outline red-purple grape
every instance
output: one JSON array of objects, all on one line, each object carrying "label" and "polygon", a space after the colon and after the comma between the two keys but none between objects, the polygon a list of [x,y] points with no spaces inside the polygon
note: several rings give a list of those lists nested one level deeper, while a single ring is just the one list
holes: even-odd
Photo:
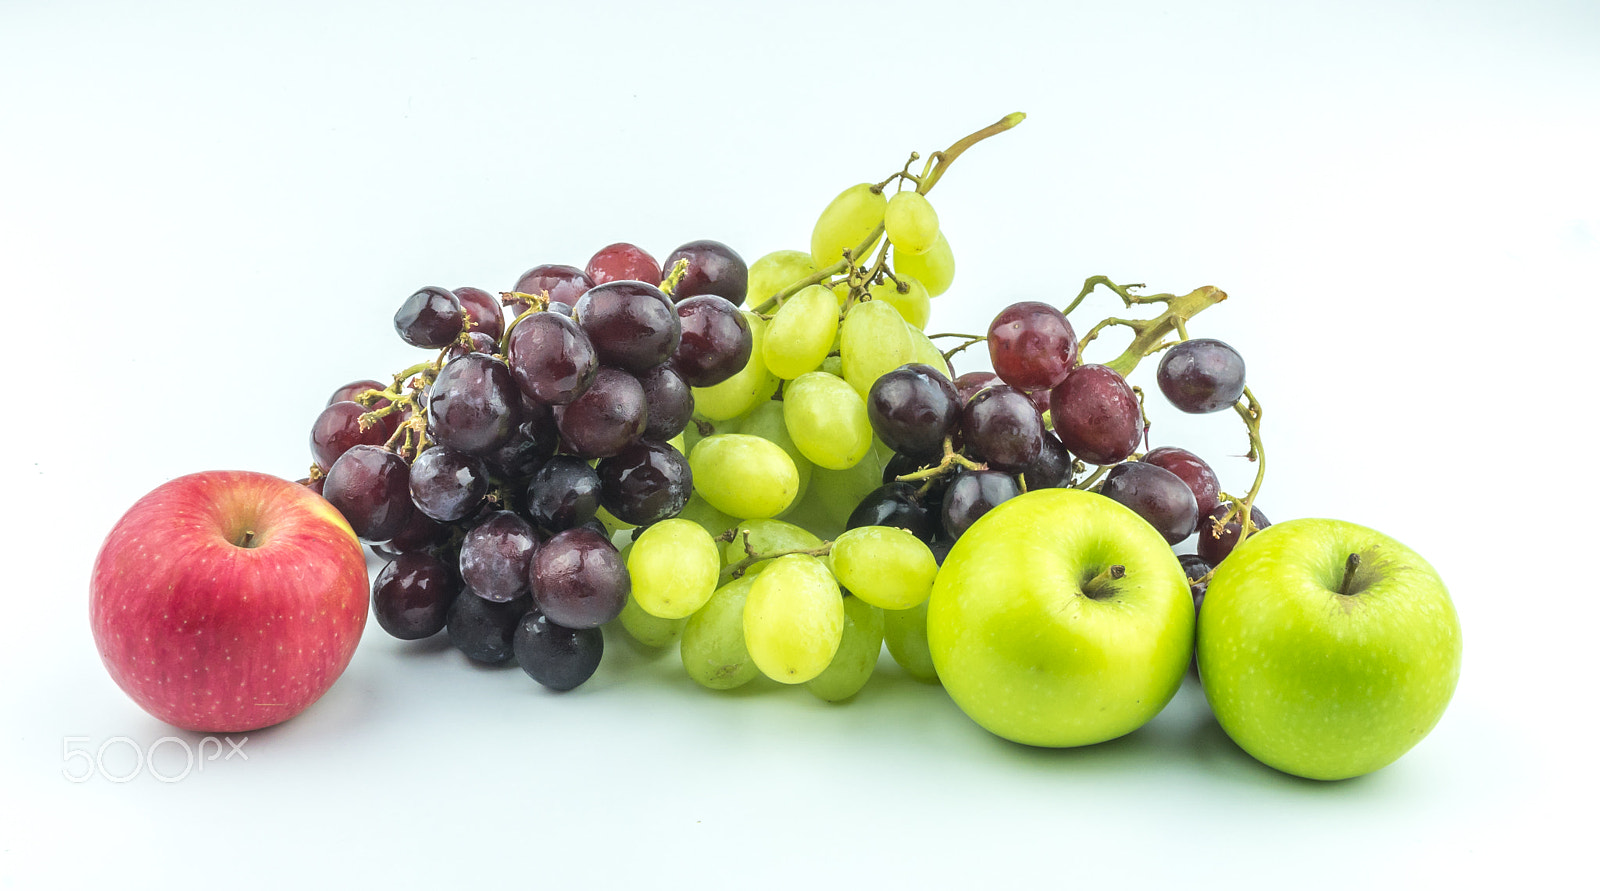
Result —
[{"label": "red-purple grape", "polygon": [[961,410],[960,427],[963,443],[971,456],[988,464],[990,468],[1015,473],[1023,472],[1037,459],[1043,447],[1044,428],[1041,416],[1025,393],[1004,384],[986,387],[973,396]]},{"label": "red-purple grape", "polygon": [[679,259],[687,259],[689,263],[687,270],[674,291],[672,298],[676,303],[698,295],[711,294],[722,297],[737,306],[745,301],[748,284],[748,267],[740,255],[726,244],[712,240],[699,240],[682,245],[666,258],[661,267],[664,275],[669,275]]},{"label": "red-purple grape", "polygon": [[448,289],[430,286],[419,290],[404,301],[394,317],[394,326],[401,339],[412,346],[435,349],[444,348],[462,332],[465,313],[458,298]]},{"label": "red-purple grape", "polygon": [[601,363],[637,374],[668,361],[680,343],[681,322],[670,299],[654,285],[633,281],[617,281],[591,288],[573,305],[573,317],[595,348]]},{"label": "red-purple grape", "polygon": [[[580,297],[596,284],[583,271],[569,265],[557,264],[545,264],[530,269],[519,278],[512,291],[535,296],[547,295],[550,301],[563,303],[569,307],[573,306]],[[510,312],[514,316],[528,309],[528,303],[517,299],[510,306]]]},{"label": "red-purple grape", "polygon": [[1156,380],[1162,392],[1174,406],[1187,413],[1210,413],[1225,409],[1235,404],[1242,396],[1245,385],[1245,364],[1239,353],[1226,343],[1213,339],[1196,339],[1181,342],[1168,349],[1157,367]]},{"label": "red-purple grape", "polygon": [[577,398],[590,386],[598,368],[598,359],[590,339],[573,320],[559,313],[546,311],[532,314],[519,321],[510,334],[507,349],[507,363],[517,384],[527,397],[547,405],[565,404]]},{"label": "red-purple grape", "polygon": [[1188,450],[1171,446],[1156,448],[1147,453],[1141,460],[1168,470],[1184,481],[1194,495],[1197,505],[1196,530],[1201,520],[1219,503],[1220,483],[1213,469],[1202,459]]},{"label": "red-purple grape", "polygon": [[728,379],[746,367],[753,349],[753,337],[748,321],[734,303],[715,295],[702,295],[678,301],[675,310],[680,319],[681,333],[679,344],[672,357],[672,364],[687,383],[694,387],[709,387]]},{"label": "red-purple grape", "polygon": [[1051,393],[1050,404],[1053,427],[1062,442],[1074,456],[1088,463],[1104,465],[1119,463],[1129,457],[1137,447],[1142,433],[1142,419],[1136,395],[1121,374],[1104,365],[1088,364],[1075,367]]},{"label": "red-purple grape", "polygon": [[446,565],[430,553],[408,552],[399,555],[380,570],[373,583],[373,614],[380,626],[393,637],[403,640],[418,640],[433,636],[445,627],[450,606],[460,590],[460,582]]},{"label": "red-purple grape", "polygon": [[[1231,508],[1231,504],[1223,503],[1215,507],[1200,520],[1196,546],[1197,555],[1213,566],[1220,564],[1233,550],[1240,538],[1241,525],[1237,517],[1224,525],[1219,533],[1215,525]],[[1252,535],[1271,525],[1270,520],[1252,503],[1250,514],[1251,524],[1254,528]]]},{"label": "red-purple grape", "polygon": [[1099,486],[1099,493],[1131,509],[1158,531],[1170,545],[1179,543],[1193,532],[1198,517],[1194,494],[1179,476],[1157,465],[1140,462],[1124,462],[1113,467]]},{"label": "red-purple grape", "polygon": [[428,400],[429,429],[436,442],[473,454],[493,453],[511,439],[520,421],[521,395],[506,362],[494,356],[481,353],[468,353],[445,364],[433,383]]},{"label": "red-purple grape", "polygon": [[369,542],[386,541],[404,528],[415,510],[409,493],[409,469],[404,459],[396,453],[376,445],[355,445],[333,463],[324,480],[323,495],[344,517],[358,537]]},{"label": "red-purple grape", "polygon": [[321,411],[311,427],[310,444],[314,462],[325,473],[341,455],[355,445],[382,446],[396,430],[398,419],[392,414],[383,417],[365,430],[360,429],[359,418],[372,410],[353,402],[346,401],[331,403]]},{"label": "red-purple grape", "polygon": [[627,372],[602,366],[590,387],[578,399],[554,409],[560,435],[573,453],[585,458],[601,458],[616,454],[625,446],[641,437],[648,423],[648,414],[644,391],[638,380]]},{"label": "red-purple grape", "polygon": [[620,242],[606,246],[595,253],[588,262],[585,272],[597,286],[611,281],[628,280],[645,282],[656,286],[663,280],[661,267],[651,255],[636,245]]},{"label": "red-purple grape", "polygon": [[528,571],[541,545],[530,524],[512,511],[497,511],[469,531],[462,542],[459,557],[459,568],[462,579],[475,594],[485,599],[498,602],[511,601],[528,591]]},{"label": "red-purple grape", "polygon": [[1073,367],[1078,355],[1078,342],[1070,323],[1060,311],[1043,302],[1025,301],[1006,307],[993,320],[988,331],[988,346],[995,373],[1009,385],[1021,391],[1048,390],[1059,384]]},{"label": "red-purple grape", "polygon": [[505,311],[497,296],[485,290],[473,287],[454,288],[453,292],[472,323],[471,332],[483,334],[497,342],[504,332],[505,318]]},{"label": "red-purple grape", "polygon": [[576,629],[597,627],[620,614],[631,592],[631,581],[616,549],[604,535],[585,526],[559,532],[542,546],[534,559],[530,578],[536,604],[551,621],[564,627]]},{"label": "red-purple grape", "polygon": [[470,516],[483,503],[489,484],[483,461],[478,458],[447,446],[437,445],[421,452],[411,463],[409,478],[409,488],[414,505],[424,515],[442,522],[454,522]]}]

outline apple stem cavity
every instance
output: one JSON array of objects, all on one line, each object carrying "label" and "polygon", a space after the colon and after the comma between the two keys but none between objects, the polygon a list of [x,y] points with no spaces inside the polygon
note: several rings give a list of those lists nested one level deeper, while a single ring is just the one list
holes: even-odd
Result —
[{"label": "apple stem cavity", "polygon": [[245,529],[233,543],[238,547],[243,548],[251,548],[255,547],[256,533],[251,529]]},{"label": "apple stem cavity", "polygon": [[1114,564],[1098,573],[1083,585],[1083,593],[1092,599],[1100,600],[1108,598],[1115,593],[1114,589],[1107,590],[1108,584],[1126,577],[1126,569],[1124,565]]},{"label": "apple stem cavity", "polygon": [[1347,556],[1343,578],[1338,591],[1339,595],[1351,596],[1358,592],[1352,589],[1354,578],[1361,563],[1360,555],[1352,553]]}]

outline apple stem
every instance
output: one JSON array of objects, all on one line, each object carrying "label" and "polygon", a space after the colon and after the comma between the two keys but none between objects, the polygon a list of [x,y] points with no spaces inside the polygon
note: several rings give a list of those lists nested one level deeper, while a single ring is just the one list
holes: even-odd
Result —
[{"label": "apple stem", "polygon": [[1119,580],[1125,577],[1126,573],[1125,565],[1120,564],[1113,564],[1092,578],[1082,587],[1085,595],[1095,599],[1100,599],[1101,595],[1096,592],[1108,582]]},{"label": "apple stem", "polygon": [[1347,558],[1343,578],[1338,593],[1348,596],[1354,593],[1350,588],[1361,563],[1360,555],[1352,552]]},{"label": "apple stem", "polygon": [[245,529],[237,542],[235,542],[236,546],[243,548],[248,548],[252,547],[255,534],[253,530]]}]

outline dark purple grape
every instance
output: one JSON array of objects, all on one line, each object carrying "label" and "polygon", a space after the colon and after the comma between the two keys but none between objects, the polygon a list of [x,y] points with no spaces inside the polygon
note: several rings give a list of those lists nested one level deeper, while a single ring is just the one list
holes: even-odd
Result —
[{"label": "dark purple grape", "polygon": [[461,287],[453,291],[472,324],[469,330],[475,333],[480,333],[496,341],[503,335],[506,320],[504,309],[497,296],[485,290],[473,287]]},{"label": "dark purple grape", "polygon": [[1226,343],[1213,339],[1196,339],[1181,342],[1168,349],[1158,365],[1156,379],[1161,391],[1174,406],[1187,413],[1211,413],[1233,406],[1241,397],[1245,386],[1245,364],[1239,353]]},{"label": "dark purple grape", "polygon": [[1078,355],[1078,342],[1070,323],[1060,311],[1045,303],[1028,301],[1009,305],[995,317],[988,330],[988,347],[996,374],[1009,385],[1021,391],[1048,390],[1059,384],[1073,367]]},{"label": "dark purple grape", "polygon": [[422,514],[442,522],[454,522],[468,517],[483,503],[489,483],[483,462],[478,458],[443,445],[425,449],[412,461],[409,477],[409,486],[413,503]]},{"label": "dark purple grape", "polygon": [[599,628],[571,629],[553,623],[536,608],[522,617],[513,638],[513,650],[517,663],[532,679],[551,690],[566,691],[576,688],[588,680],[598,668],[603,656],[603,634]]},{"label": "dark purple grape", "polygon": [[469,353],[494,354],[498,349],[498,341],[484,333],[475,331],[467,333],[465,343],[459,338],[445,349],[446,362]]},{"label": "dark purple grape", "polygon": [[605,535],[584,526],[559,532],[542,546],[534,559],[530,579],[536,604],[552,622],[572,629],[595,628],[619,615],[631,592],[631,581],[616,549]]},{"label": "dark purple grape", "polygon": [[573,305],[573,318],[588,336],[598,355],[601,363],[634,373],[641,373],[669,360],[680,342],[681,322],[670,299],[654,285],[632,281],[619,281],[593,287]]},{"label": "dark purple grape", "polygon": [[584,273],[597,285],[613,281],[626,280],[645,282],[657,286],[662,280],[661,267],[649,253],[633,244],[620,242],[606,246],[595,253],[588,262]]},{"label": "dark purple grape", "polygon": [[748,286],[748,267],[740,255],[727,245],[713,240],[699,240],[682,245],[666,258],[661,267],[663,274],[669,276],[678,260],[688,259],[688,268],[671,297],[677,303],[692,297],[709,294],[721,297],[738,306],[745,300]]},{"label": "dark purple grape", "polygon": [[444,629],[450,607],[460,590],[461,585],[455,574],[436,557],[428,553],[410,552],[400,554],[380,570],[373,584],[373,613],[380,626],[393,637],[403,640],[417,640],[429,637]]},{"label": "dark purple grape", "polygon": [[534,400],[547,405],[566,404],[581,395],[592,383],[598,367],[598,359],[590,340],[572,319],[555,312],[539,312],[521,319],[510,333],[507,349],[507,363],[516,382],[524,394]]},{"label": "dark purple grape", "polygon": [[880,439],[898,453],[932,457],[942,455],[944,439],[954,431],[962,403],[955,385],[932,367],[922,364],[907,364],[881,375],[869,389],[867,403],[869,422]]},{"label": "dark purple grape", "polygon": [[470,353],[446,363],[433,383],[428,400],[429,429],[436,442],[472,454],[491,454],[510,440],[520,422],[521,397],[515,382],[505,362],[493,356],[480,353]]},{"label": "dark purple grape", "polygon": [[485,456],[487,463],[502,477],[520,480],[528,478],[558,450],[559,438],[553,411],[550,407],[527,398],[525,393],[522,398],[521,421],[509,441],[495,451]]},{"label": "dark purple grape", "polygon": [[386,559],[393,559],[402,553],[433,549],[444,543],[450,537],[451,527],[433,519],[419,510],[413,510],[411,517],[404,527],[386,542],[372,547],[373,551]]},{"label": "dark purple grape", "polygon": [[1200,522],[1219,502],[1220,483],[1213,469],[1202,459],[1193,453],[1179,447],[1160,447],[1150,451],[1140,460],[1167,469],[1184,481],[1194,495],[1197,505],[1196,531]]},{"label": "dark purple grape", "polygon": [[498,602],[510,601],[528,591],[528,571],[540,547],[532,526],[515,513],[502,510],[492,514],[469,531],[462,542],[459,558],[460,575],[467,586],[481,598]]},{"label": "dark purple grape", "polygon": [[960,472],[951,483],[943,496],[940,516],[946,534],[953,539],[957,539],[984,514],[997,505],[1021,493],[1014,477],[999,470]]},{"label": "dark purple grape", "polygon": [[450,643],[472,660],[488,664],[502,664],[514,658],[513,638],[519,621],[533,606],[531,596],[525,595],[509,602],[494,602],[478,596],[471,596],[471,591],[463,591],[451,604],[447,617],[446,627]]},{"label": "dark purple grape", "polygon": [[409,493],[409,469],[404,459],[396,453],[375,445],[356,445],[344,453],[330,468],[324,481],[323,496],[343,515],[358,537],[369,542],[388,540],[405,527],[415,509]]},{"label": "dark purple grape", "polygon": [[990,468],[1013,473],[1023,472],[1037,459],[1043,447],[1044,426],[1041,416],[1025,393],[1003,384],[985,388],[973,396],[961,409],[960,427],[963,443],[970,456],[987,464]]},{"label": "dark purple grape", "polygon": [[1073,457],[1056,435],[1049,431],[1043,431],[1041,438],[1041,449],[1039,455],[1023,473],[1024,480],[1029,491],[1040,489],[1061,487],[1071,484]]},{"label": "dark purple grape", "polygon": [[527,487],[526,509],[534,523],[547,532],[557,532],[580,525],[594,518],[600,505],[601,483],[597,471],[581,458],[569,455],[557,455],[550,459],[534,473]]},{"label": "dark purple grape", "polygon": [[[582,271],[570,265],[547,264],[535,267],[522,274],[512,291],[535,296],[547,295],[550,301],[562,303],[570,307],[596,283]],[[509,305],[513,317],[529,308],[525,301],[518,300]]]},{"label": "dark purple grape", "polygon": [[983,389],[1005,383],[1000,377],[992,372],[984,371],[975,371],[965,373],[955,378],[953,383],[957,390],[960,403],[964,406],[975,395]]},{"label": "dark purple grape", "polygon": [[1128,458],[1137,447],[1142,433],[1142,419],[1136,395],[1121,374],[1103,365],[1088,364],[1075,367],[1051,393],[1050,408],[1054,429],[1062,442],[1072,454],[1086,462],[1101,465],[1115,464]]},{"label": "dark purple grape", "polygon": [[918,472],[931,467],[939,463],[938,459],[906,454],[897,452],[886,462],[881,477],[881,482],[885,484],[898,481],[898,477]]},{"label": "dark purple grape", "polygon": [[448,289],[430,286],[422,288],[404,301],[394,318],[394,326],[401,339],[413,346],[432,349],[444,348],[462,332],[466,314],[458,298]]},{"label": "dark purple grape", "polygon": [[555,409],[558,431],[573,453],[585,458],[601,458],[616,454],[625,446],[641,437],[648,423],[648,414],[644,391],[638,380],[626,372],[608,367],[600,367],[591,386],[578,398]]},{"label": "dark purple grape", "polygon": [[683,431],[692,417],[694,406],[694,398],[690,387],[669,364],[661,364],[637,376],[644,393],[647,409],[647,421],[643,436],[648,439],[669,440]]},{"label": "dark purple grape", "polygon": [[[335,390],[328,400],[328,405],[345,401],[358,401],[357,396],[372,390],[382,391],[386,389],[386,385],[374,380],[359,380],[344,385]],[[379,399],[370,406],[367,410],[374,410],[385,407],[390,404],[388,399]]]},{"label": "dark purple grape", "polygon": [[642,439],[624,447],[618,454],[601,460],[596,467],[600,485],[600,502],[613,516],[631,525],[643,526],[675,516],[684,509],[693,491],[688,460],[674,448],[660,441]]},{"label": "dark purple grape", "polygon": [[1179,555],[1179,561],[1189,582],[1195,608],[1199,612],[1209,584],[1209,579],[1201,581],[1213,569],[1211,565],[1197,555],[1191,554]]},{"label": "dark purple grape", "polygon": [[1098,490],[1101,494],[1131,509],[1159,532],[1169,545],[1177,544],[1194,532],[1197,516],[1197,507],[1192,491],[1178,476],[1156,465],[1142,462],[1124,462],[1115,466],[1107,473]]},{"label": "dark purple grape", "polygon": [[[1212,509],[1200,522],[1196,545],[1197,556],[1213,566],[1219,565],[1232,551],[1239,541],[1241,526],[1238,517],[1224,525],[1219,533],[1215,525],[1231,508],[1231,504],[1223,503]],[[1270,526],[1271,522],[1266,517],[1256,506],[1252,505],[1250,513],[1250,521],[1253,528],[1252,535]]]},{"label": "dark purple grape", "polygon": [[358,418],[372,410],[350,401],[334,402],[324,408],[313,423],[310,434],[310,447],[315,464],[325,473],[339,457],[355,445],[382,446],[397,429],[398,418],[394,413],[383,417],[363,431]]},{"label": "dark purple grape", "polygon": [[907,530],[925,542],[931,542],[940,530],[940,522],[918,493],[918,485],[906,482],[890,482],[869,493],[852,512],[847,522],[847,528],[852,529],[864,526],[889,526]]},{"label": "dark purple grape", "polygon": [[732,301],[713,295],[701,295],[679,301],[675,308],[680,320],[681,334],[679,344],[672,357],[672,363],[683,379],[693,387],[708,387],[724,381],[741,371],[747,364],[753,349],[753,337],[748,320]]}]

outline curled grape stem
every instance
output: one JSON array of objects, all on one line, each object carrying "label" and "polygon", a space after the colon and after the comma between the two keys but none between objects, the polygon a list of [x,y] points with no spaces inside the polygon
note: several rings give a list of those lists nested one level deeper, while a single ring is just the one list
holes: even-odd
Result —
[{"label": "curled grape stem", "polygon": [[[1212,286],[1204,286],[1180,297],[1169,294],[1140,296],[1130,294],[1127,289],[1134,286],[1116,286],[1098,275],[1087,282],[1079,300],[1093,288],[1094,284],[1107,284],[1121,297],[1129,308],[1137,304],[1164,303],[1167,309],[1152,319],[1131,319],[1107,318],[1096,324],[1079,341],[1081,362],[1083,348],[1097,337],[1103,329],[1116,325],[1127,327],[1134,331],[1134,338],[1122,354],[1103,364],[1125,377],[1131,373],[1142,359],[1176,343],[1165,339],[1172,334],[1186,332],[1186,322],[1205,309],[1227,299],[1226,293]],[[1068,311],[1077,305],[1076,299]]]},{"label": "curled grape stem", "polygon": [[974,471],[988,470],[987,464],[972,461],[954,450],[952,437],[945,437],[943,455],[939,463],[933,466],[895,477],[897,482],[913,482],[925,480],[931,480],[950,472],[956,465]]}]

